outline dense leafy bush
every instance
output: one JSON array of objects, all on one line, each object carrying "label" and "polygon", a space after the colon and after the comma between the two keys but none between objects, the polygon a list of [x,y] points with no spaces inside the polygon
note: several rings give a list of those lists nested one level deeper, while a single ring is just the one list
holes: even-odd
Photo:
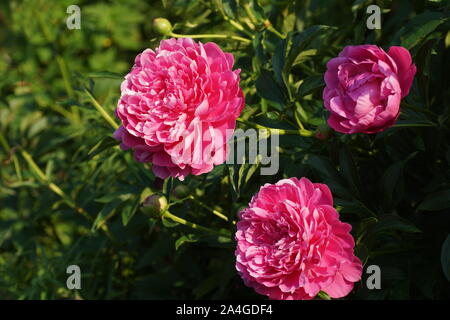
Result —
[{"label": "dense leafy bush", "polygon": [[[78,1],[81,11],[81,29],[68,30],[66,9],[73,1],[10,0],[0,3],[0,162],[0,298],[29,299],[80,298],[84,299],[147,298],[159,299],[212,298],[260,298],[253,290],[245,287],[235,268],[234,220],[262,185],[290,177],[304,177],[329,185],[342,220],[352,224],[357,254],[365,266],[376,264],[382,269],[382,286],[380,290],[368,290],[365,283],[366,274],[347,298],[354,299],[437,299],[450,297],[450,131],[450,61],[449,4],[445,1],[398,0],[358,1],[316,0],[292,1],[223,0],[201,1],[166,0],[161,2],[135,0],[123,1]],[[321,131],[321,136],[280,135],[280,170],[273,176],[261,176],[258,164],[223,164],[206,174],[188,177],[183,181],[155,178],[149,165],[135,162],[130,151],[121,151],[112,137],[115,108],[120,94],[119,85],[133,64],[135,56],[146,48],[156,48],[162,37],[151,28],[155,17],[165,17],[172,22],[176,35],[234,35],[227,38],[204,37],[201,42],[214,41],[235,57],[235,67],[241,69],[241,85],[247,101],[238,126],[246,129],[252,124],[295,131]],[[410,93],[402,102],[401,114],[395,125],[380,133],[344,135],[330,130],[326,125],[327,114],[322,101],[323,77],[327,62],[346,46],[365,43],[376,44],[386,49],[392,45],[403,46],[411,52],[417,71]],[[220,232],[219,236],[192,229],[167,219],[146,215],[140,207],[145,198],[156,191],[166,194],[173,214]],[[82,269],[82,290],[66,290],[66,267],[74,263]],[[382,8],[382,29],[368,31],[366,9],[372,3]]]}]

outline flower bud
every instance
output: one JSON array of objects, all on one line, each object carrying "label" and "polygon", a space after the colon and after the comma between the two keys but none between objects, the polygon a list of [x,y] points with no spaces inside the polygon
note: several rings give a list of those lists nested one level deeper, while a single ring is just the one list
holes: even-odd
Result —
[{"label": "flower bud", "polygon": [[161,194],[153,194],[145,199],[142,206],[142,210],[147,216],[152,217],[161,217],[163,214],[168,208],[168,204],[167,200],[165,196]]},{"label": "flower bud", "polygon": [[164,18],[155,18],[153,21],[153,28],[155,32],[161,35],[170,35],[172,31],[172,26],[169,20],[168,20]]},{"label": "flower bud", "polygon": [[187,186],[183,185],[179,185],[175,187],[172,192],[175,198],[180,199],[181,199],[186,197],[191,193],[189,188]]},{"label": "flower bud", "polygon": [[331,131],[330,127],[325,123],[321,123],[316,129],[315,133],[315,137],[320,140],[325,140],[329,138]]}]

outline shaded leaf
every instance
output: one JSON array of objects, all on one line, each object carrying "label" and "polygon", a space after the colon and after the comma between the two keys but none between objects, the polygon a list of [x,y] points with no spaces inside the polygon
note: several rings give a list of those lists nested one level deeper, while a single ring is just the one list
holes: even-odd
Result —
[{"label": "shaded leaf", "polygon": [[404,161],[400,161],[391,165],[382,176],[381,181],[383,193],[383,206],[386,211],[389,212],[400,202],[403,196],[404,188],[403,174],[404,166],[405,165]]},{"label": "shaded leaf", "polygon": [[442,267],[444,274],[448,281],[450,281],[450,234],[449,234],[444,242],[442,246],[441,253],[441,261]]},{"label": "shaded leaf", "polygon": [[88,153],[88,159],[92,159],[95,156],[108,149],[120,144],[120,142],[115,139],[111,137],[106,137],[98,142],[95,146],[91,148],[91,149]]},{"label": "shaded leaf", "polygon": [[140,204],[140,197],[136,197],[134,201],[129,202],[129,204],[124,207],[121,212],[122,222],[125,227],[129,222],[136,212]]},{"label": "shaded leaf", "polygon": [[422,232],[416,226],[407,220],[393,214],[386,215],[380,216],[379,222],[372,227],[369,234],[376,234],[380,232],[393,231],[400,231],[410,233],[415,233]]},{"label": "shaded leaf", "polygon": [[435,211],[442,210],[450,208],[450,189],[447,190],[441,191],[428,195],[423,201],[422,201],[418,207],[418,210],[425,211]]},{"label": "shaded leaf", "polygon": [[262,69],[260,74],[256,82],[256,88],[259,95],[264,98],[277,104],[279,108],[283,107],[286,103],[286,98],[282,90],[269,71]]},{"label": "shaded leaf", "polygon": [[342,147],[340,151],[339,156],[339,163],[342,174],[344,176],[355,193],[359,194],[359,191],[361,187],[359,176],[354,159],[353,159],[352,155],[346,147]]},{"label": "shaded leaf", "polygon": [[445,21],[440,13],[432,12],[426,12],[416,16],[409,21],[407,25],[400,29],[397,35],[401,40],[401,45],[408,49],[412,48],[420,42],[424,38],[433,31],[441,24]]},{"label": "shaded leaf", "polygon": [[297,96],[300,98],[310,93],[314,90],[316,89],[324,86],[324,82],[323,75],[314,75],[316,76],[311,76],[306,78],[301,84],[298,90]]}]

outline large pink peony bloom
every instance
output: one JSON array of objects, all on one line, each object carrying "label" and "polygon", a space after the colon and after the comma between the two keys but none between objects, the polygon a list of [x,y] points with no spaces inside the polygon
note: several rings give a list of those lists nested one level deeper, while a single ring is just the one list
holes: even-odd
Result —
[{"label": "large pink peony bloom", "polygon": [[142,162],[152,162],[154,174],[161,178],[176,177],[182,180],[189,174],[197,175],[211,171],[213,166],[225,162],[227,153],[227,142],[231,136],[235,127],[236,120],[244,106],[244,97],[239,85],[239,70],[232,70],[234,60],[232,55],[224,52],[214,43],[197,43],[190,39],[176,39],[162,40],[157,50],[146,49],[136,57],[134,66],[121,85],[121,96],[115,113],[123,125],[115,132],[114,137],[122,142],[122,149],[133,149],[135,160]]},{"label": "large pink peony bloom", "polygon": [[333,207],[332,194],[325,184],[311,183],[307,178],[291,178],[282,180],[275,184],[265,184],[251,201],[248,208],[241,211],[236,233],[237,247],[235,252],[237,260],[236,266],[246,285],[254,288],[258,293],[266,295],[272,299],[290,300],[311,299],[322,290],[334,298],[344,297],[352,290],[354,282],[359,281],[362,273],[362,262],[353,254],[354,240],[350,234],[351,226],[339,220],[339,215]]},{"label": "large pink peony bloom", "polygon": [[324,105],[331,113],[328,122],[331,127],[337,131],[349,134],[360,132],[367,133],[375,133],[381,131],[394,124],[399,115],[401,98],[407,96],[417,69],[412,62],[410,53],[405,48],[392,46],[387,54],[382,48],[372,45],[346,46],[338,57],[331,59],[327,64],[327,70],[324,77],[326,86],[323,92]]}]

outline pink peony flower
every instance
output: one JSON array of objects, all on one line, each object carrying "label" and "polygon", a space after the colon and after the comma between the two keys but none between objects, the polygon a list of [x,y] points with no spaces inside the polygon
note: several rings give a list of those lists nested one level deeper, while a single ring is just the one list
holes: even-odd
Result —
[{"label": "pink peony flower", "polygon": [[400,102],[402,98],[408,95],[416,70],[411,58],[409,51],[402,47],[392,46],[387,54],[382,48],[373,45],[346,46],[338,57],[331,59],[327,64],[327,70],[324,77],[326,86],[323,92],[324,105],[331,113],[327,123],[336,131],[348,134],[360,132],[367,133],[375,133],[383,130],[393,125],[400,114]]},{"label": "pink peony flower", "polygon": [[211,171],[213,166],[225,162],[227,153],[227,142],[235,129],[236,120],[244,106],[244,97],[239,85],[239,70],[232,70],[234,60],[232,54],[225,53],[214,43],[197,43],[190,39],[189,38],[163,40],[155,51],[148,48],[136,57],[134,66],[121,85],[121,96],[115,113],[123,125],[114,133],[114,138],[121,140],[122,149],[132,149],[136,160],[140,162],[152,162],[155,175],[163,179],[169,176],[178,177],[181,181],[189,174],[197,175]]},{"label": "pink peony flower", "polygon": [[351,226],[340,221],[338,212],[333,208],[332,194],[325,184],[311,183],[307,178],[292,178],[282,180],[273,185],[265,184],[251,200],[249,207],[240,212],[240,220],[237,224],[236,238],[237,242],[236,257],[236,266],[246,285],[252,287],[260,294],[266,295],[272,299],[289,300],[312,299],[322,290],[334,298],[344,297],[351,291],[355,282],[360,280],[362,272],[362,262],[353,254],[354,240],[350,234]]}]

